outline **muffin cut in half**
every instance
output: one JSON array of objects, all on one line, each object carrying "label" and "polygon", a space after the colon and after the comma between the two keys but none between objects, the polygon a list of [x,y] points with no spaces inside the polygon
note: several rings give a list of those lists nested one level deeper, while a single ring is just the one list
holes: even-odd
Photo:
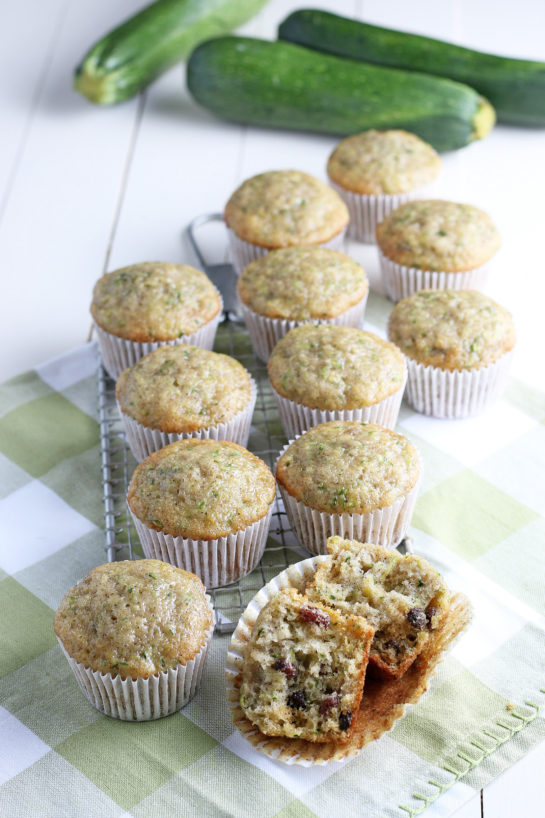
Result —
[{"label": "muffin cut in half", "polygon": [[317,178],[298,170],[265,171],[244,181],[231,196],[225,207],[224,219],[227,226],[234,267],[238,274],[253,260],[265,254],[270,250],[293,246],[321,244],[336,248],[340,246],[349,220],[349,214],[346,206],[338,194],[329,186]]},{"label": "muffin cut in half", "polygon": [[349,740],[353,721],[362,697],[369,648],[374,630],[364,619],[353,615],[344,616],[320,603],[311,602],[294,589],[286,589],[277,593],[261,611],[253,627],[245,658],[240,696],[240,704],[248,719],[266,735],[305,739],[314,742],[336,741],[342,743]]},{"label": "muffin cut in half", "polygon": [[441,159],[435,150],[416,135],[403,130],[370,130],[344,138],[336,147],[329,157],[327,170],[330,181],[347,205],[350,213],[349,237],[367,243],[375,243],[375,231],[377,224],[394,209],[415,196],[438,175],[441,165]]},{"label": "muffin cut in half", "polygon": [[402,676],[414,661],[429,639],[430,631],[439,627],[448,610],[450,595],[439,573],[422,558],[411,554],[401,555],[397,551],[366,543],[332,537],[327,540],[327,550],[331,557],[319,565],[314,578],[304,591],[311,601],[327,605],[345,615],[353,614],[365,618],[375,631],[369,657],[369,663],[381,673],[396,678]]}]

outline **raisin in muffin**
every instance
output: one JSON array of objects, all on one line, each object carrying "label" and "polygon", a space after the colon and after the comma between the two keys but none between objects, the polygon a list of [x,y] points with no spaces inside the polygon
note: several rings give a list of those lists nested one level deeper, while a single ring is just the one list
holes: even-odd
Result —
[{"label": "raisin in muffin", "polygon": [[401,541],[408,527],[416,498],[420,472],[419,456],[415,447],[405,437],[381,426],[351,421],[330,421],[310,429],[286,447],[277,462],[276,475],[288,517],[304,547],[314,554],[324,553],[326,538],[333,535],[352,536],[362,541],[372,540],[387,547],[393,547]]},{"label": "raisin in muffin", "polygon": [[254,625],[245,656],[239,703],[247,718],[266,735],[305,739],[312,742],[336,741],[342,743],[349,740],[354,716],[361,702],[369,649],[374,630],[364,619],[352,615],[344,616],[318,602],[311,603],[294,589],[286,589],[274,595],[261,611]]},{"label": "raisin in muffin", "polygon": [[293,329],[276,344],[268,364],[269,375],[285,432],[290,440],[310,427],[332,420],[353,420],[377,423],[388,428],[394,428],[405,386],[406,369],[403,357],[396,346],[369,332],[350,327],[307,324]]},{"label": "raisin in muffin", "polygon": [[270,250],[293,246],[320,244],[339,247],[349,220],[348,211],[343,201],[333,189],[320,180],[306,173],[294,170],[265,171],[248,179],[232,194],[225,208],[224,219],[227,226],[234,266],[238,273],[252,261]]},{"label": "raisin in muffin", "polygon": [[274,250],[245,267],[238,280],[237,288],[243,316],[255,350],[259,357],[267,361],[274,346],[290,329],[305,323],[325,323],[361,327],[369,288],[365,272],[362,266],[345,254],[328,248],[309,246]]},{"label": "raisin in muffin", "polygon": [[138,461],[175,440],[190,437],[211,438],[217,440],[231,440],[245,446],[249,436],[252,414],[256,398],[256,386],[248,371],[233,358],[184,343],[178,347],[162,346],[142,358],[133,366],[123,371],[116,382],[116,396],[130,447]]},{"label": "raisin in muffin", "polygon": [[99,565],[65,595],[60,604],[54,620],[55,632],[85,695],[93,705],[106,714],[126,720],[143,720],[157,718],[176,711],[192,697],[203,674],[213,630],[213,612],[202,582],[195,575],[157,560],[133,560]]},{"label": "raisin in muffin", "polygon": [[347,204],[350,214],[349,237],[367,243],[375,243],[375,232],[377,224],[394,209],[415,196],[435,179],[441,167],[440,157],[433,148],[414,134],[401,130],[370,130],[344,138],[329,156],[327,171],[331,184]]},{"label": "raisin in muffin", "polygon": [[378,225],[376,233],[380,254],[381,269],[386,293],[391,300],[398,301],[421,289],[480,289],[486,280],[487,264],[500,246],[500,237],[490,217],[483,211],[471,205],[439,200],[423,200],[405,203],[391,213]]},{"label": "raisin in muffin", "polygon": [[163,262],[142,262],[103,275],[94,287],[91,311],[105,368],[114,379],[126,368],[162,344],[192,343],[211,350],[222,310],[221,295],[204,273],[190,266]]},{"label": "raisin in muffin", "polygon": [[275,492],[274,477],[264,462],[241,446],[232,442],[190,438],[175,442],[153,453],[137,466],[129,485],[128,502],[146,556],[158,557],[197,574],[207,587],[223,586],[250,572],[257,565],[265,546]]},{"label": "raisin in muffin", "polygon": [[437,417],[462,418],[481,412],[495,401],[505,386],[516,338],[513,320],[509,312],[490,298],[477,291],[467,290],[425,290],[416,293],[398,303],[390,315],[388,330],[390,339],[398,346],[406,357],[408,368],[407,400],[417,411]]},{"label": "raisin in muffin", "polygon": [[350,614],[365,618],[375,631],[369,658],[370,664],[381,673],[398,678],[406,671],[426,644],[432,630],[439,627],[448,610],[450,595],[439,573],[422,558],[412,554],[401,555],[397,551],[366,543],[332,537],[327,541],[327,551],[332,557],[318,566],[313,580],[304,590],[311,601],[326,604],[346,616]]}]

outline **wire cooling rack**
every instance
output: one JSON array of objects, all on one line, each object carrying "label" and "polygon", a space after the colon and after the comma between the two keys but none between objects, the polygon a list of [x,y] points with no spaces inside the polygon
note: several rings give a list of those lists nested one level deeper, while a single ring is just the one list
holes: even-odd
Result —
[{"label": "wire cooling rack", "polygon": [[[141,558],[143,554],[126,501],[127,488],[136,463],[128,447],[115,398],[115,383],[100,364],[98,372],[98,409],[100,426],[102,478],[105,519],[105,545],[108,561]],[[278,494],[273,510],[269,535],[263,556],[258,566],[251,574],[223,588],[207,589],[211,596],[216,613],[216,631],[224,634],[233,631],[241,613],[260,588],[290,564],[309,556],[299,544],[284,512],[282,500]],[[240,361],[252,374],[257,384],[257,398],[248,448],[261,458],[273,469],[280,450],[286,442],[269,382],[265,365],[256,358],[245,328],[238,322],[226,319],[219,327],[214,347],[215,351],[230,355]]]}]

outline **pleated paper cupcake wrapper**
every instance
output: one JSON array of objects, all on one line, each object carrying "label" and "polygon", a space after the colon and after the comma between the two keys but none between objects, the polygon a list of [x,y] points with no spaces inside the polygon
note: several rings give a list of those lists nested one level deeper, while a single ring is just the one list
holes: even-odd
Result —
[{"label": "pleated paper cupcake wrapper", "polygon": [[479,414],[498,399],[506,384],[513,353],[509,351],[493,364],[479,369],[450,371],[416,362],[407,357],[408,375],[407,388],[405,396],[407,401],[417,412],[438,418],[459,419]]},{"label": "pleated paper cupcake wrapper", "polygon": [[245,652],[253,627],[260,612],[274,594],[286,587],[294,587],[303,594],[307,584],[311,582],[318,567],[327,557],[317,556],[290,566],[262,588],[250,602],[240,618],[230,642],[225,670],[228,702],[234,725],[254,748],[270,758],[287,764],[308,767],[346,760],[357,755],[365,745],[391,729],[408,708],[415,704],[426,690],[440,660],[471,620],[471,607],[467,598],[460,594],[453,595],[449,612],[440,629],[433,631],[428,644],[401,680],[380,680],[366,679],[362,701],[356,719],[355,727],[347,744],[321,743],[263,735],[247,718],[240,705],[240,694]]},{"label": "pleated paper cupcake wrapper", "polygon": [[425,289],[440,290],[451,289],[460,290],[475,289],[479,290],[483,288],[487,280],[489,265],[486,264],[468,271],[460,272],[448,272],[428,271],[397,264],[385,256],[379,249],[380,266],[385,292],[390,300],[397,302],[418,291]]},{"label": "pleated paper cupcake wrapper", "polygon": [[[227,227],[228,238],[230,249],[231,261],[238,276],[245,267],[255,260],[267,254],[271,249],[252,244],[238,237],[234,231]],[[341,250],[343,246],[346,230],[345,228],[331,239],[325,242],[315,242],[316,246],[326,247],[337,250]]]},{"label": "pleated paper cupcake wrapper", "polygon": [[376,244],[375,231],[378,224],[395,209],[406,202],[419,196],[421,191],[399,194],[362,194],[350,191],[331,181],[330,178],[329,183],[340,196],[348,207],[350,218],[347,234],[348,238],[367,244]]},{"label": "pleated paper cupcake wrapper", "polygon": [[165,345],[174,346],[181,344],[191,344],[208,350],[212,350],[218,325],[222,317],[222,307],[217,315],[193,333],[172,340],[156,342],[137,342],[118,337],[104,330],[95,323],[94,325],[104,366],[111,377],[116,380],[123,370],[133,365],[144,356],[160,347]]},{"label": "pleated paper cupcake wrapper", "polygon": [[124,426],[128,443],[136,459],[139,463],[152,453],[175,441],[191,438],[206,439],[221,441],[231,441],[246,447],[249,438],[252,417],[257,397],[257,389],[254,379],[251,377],[251,391],[249,403],[228,421],[186,433],[169,433],[147,427],[123,412],[118,402],[118,407]]},{"label": "pleated paper cupcake wrapper", "polygon": [[364,314],[368,296],[368,290],[362,299],[351,307],[333,318],[301,320],[289,320],[262,316],[241,303],[241,312],[256,355],[266,363],[276,343],[292,329],[303,324],[331,324],[358,328],[362,327]]},{"label": "pleated paper cupcake wrapper", "polygon": [[197,540],[173,536],[149,528],[130,511],[146,557],[159,559],[198,575],[206,588],[223,587],[250,573],[259,563],[266,545],[273,505],[271,503],[265,516],[238,532],[222,537],[210,540]]},{"label": "pleated paper cupcake wrapper", "polygon": [[80,687],[87,700],[98,710],[108,716],[126,721],[146,721],[161,718],[176,712],[186,705],[195,694],[200,683],[206,666],[209,646],[212,639],[214,628],[214,614],[208,594],[207,598],[212,614],[212,624],[206,633],[204,644],[196,656],[187,663],[146,678],[132,679],[95,671],[76,661],[68,654],[60,640],[58,640]]},{"label": "pleated paper cupcake wrapper", "polygon": [[401,387],[393,394],[371,406],[350,410],[322,410],[309,407],[286,398],[279,394],[273,386],[273,393],[277,403],[281,422],[287,437],[293,439],[314,426],[330,421],[352,421],[374,423],[393,430],[396,423],[405,387],[406,380],[405,377]]}]

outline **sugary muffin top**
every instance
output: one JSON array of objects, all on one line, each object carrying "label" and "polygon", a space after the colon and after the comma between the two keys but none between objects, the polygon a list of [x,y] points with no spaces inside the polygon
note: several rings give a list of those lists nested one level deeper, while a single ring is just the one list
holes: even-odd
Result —
[{"label": "sugary muffin top", "polygon": [[384,255],[393,261],[402,265],[429,271],[462,272],[481,266],[491,258],[500,246],[500,237],[490,217],[483,211],[471,205],[439,200],[410,201],[398,207],[379,224],[376,231],[377,241]]},{"label": "sugary muffin top", "polygon": [[241,301],[254,312],[272,319],[302,320],[325,319],[336,317],[360,301],[367,294],[368,284],[363,267],[345,254],[332,249],[314,246],[294,247],[272,251],[254,261],[243,270],[238,280],[237,288]]},{"label": "sugary muffin top", "polygon": [[410,192],[432,181],[438,175],[441,165],[440,157],[432,147],[417,136],[402,130],[370,130],[348,137],[340,142],[329,157],[327,171],[331,180],[346,189],[360,194],[398,194]]},{"label": "sugary muffin top", "polygon": [[305,324],[290,331],[276,345],[269,360],[268,369],[271,383],[279,394],[297,403],[318,409],[337,410],[348,410],[370,406],[384,399],[401,388],[405,378],[405,366],[403,357],[396,347],[373,334],[359,329],[328,324]]},{"label": "sugary muffin top", "polygon": [[193,333],[217,315],[222,307],[221,297],[212,283],[204,273],[190,266],[163,262],[144,262],[120,269],[102,276],[94,287],[91,312],[96,323],[105,330],[119,337],[139,342],[168,341]]},{"label": "sugary muffin top", "polygon": [[249,402],[251,393],[251,381],[249,373],[239,362],[229,356],[212,352],[187,344],[172,346],[163,346],[139,360],[135,365],[121,373],[116,385],[116,396],[122,411],[143,425],[169,433],[188,433],[230,420]]},{"label": "sugary muffin top", "polygon": [[185,439],[171,444],[147,457],[135,470],[128,490],[128,502],[133,513],[148,527],[174,536],[195,539],[213,539],[237,532],[264,517],[275,496],[275,479],[266,464],[243,447],[231,442],[206,439]]},{"label": "sugary muffin top", "polygon": [[365,513],[392,505],[398,498],[407,495],[416,484],[420,473],[419,459],[416,447],[402,436],[379,425],[348,421],[332,421],[314,427],[295,440],[280,457],[277,466],[277,479],[292,496],[315,509],[332,513]]},{"label": "sugary muffin top", "polygon": [[420,363],[448,370],[476,369],[490,365],[513,348],[516,340],[513,318],[509,312],[490,298],[477,291],[469,290],[424,290],[413,294],[396,305],[390,316],[388,330],[390,340],[398,346],[406,356]]},{"label": "sugary muffin top", "polygon": [[319,179],[300,171],[292,170],[281,170],[262,173],[247,180],[233,193],[226,206],[224,216],[226,224],[242,239],[258,246],[270,249],[327,242],[342,231],[347,226],[349,219],[347,207],[335,191]]},{"label": "sugary muffin top", "polygon": [[55,631],[70,656],[87,667],[124,678],[148,677],[186,663],[196,655],[204,644],[206,634],[213,621],[211,607],[206,599],[204,586],[198,576],[158,560],[145,559],[109,563],[97,566],[64,596],[56,613],[54,624]]}]

